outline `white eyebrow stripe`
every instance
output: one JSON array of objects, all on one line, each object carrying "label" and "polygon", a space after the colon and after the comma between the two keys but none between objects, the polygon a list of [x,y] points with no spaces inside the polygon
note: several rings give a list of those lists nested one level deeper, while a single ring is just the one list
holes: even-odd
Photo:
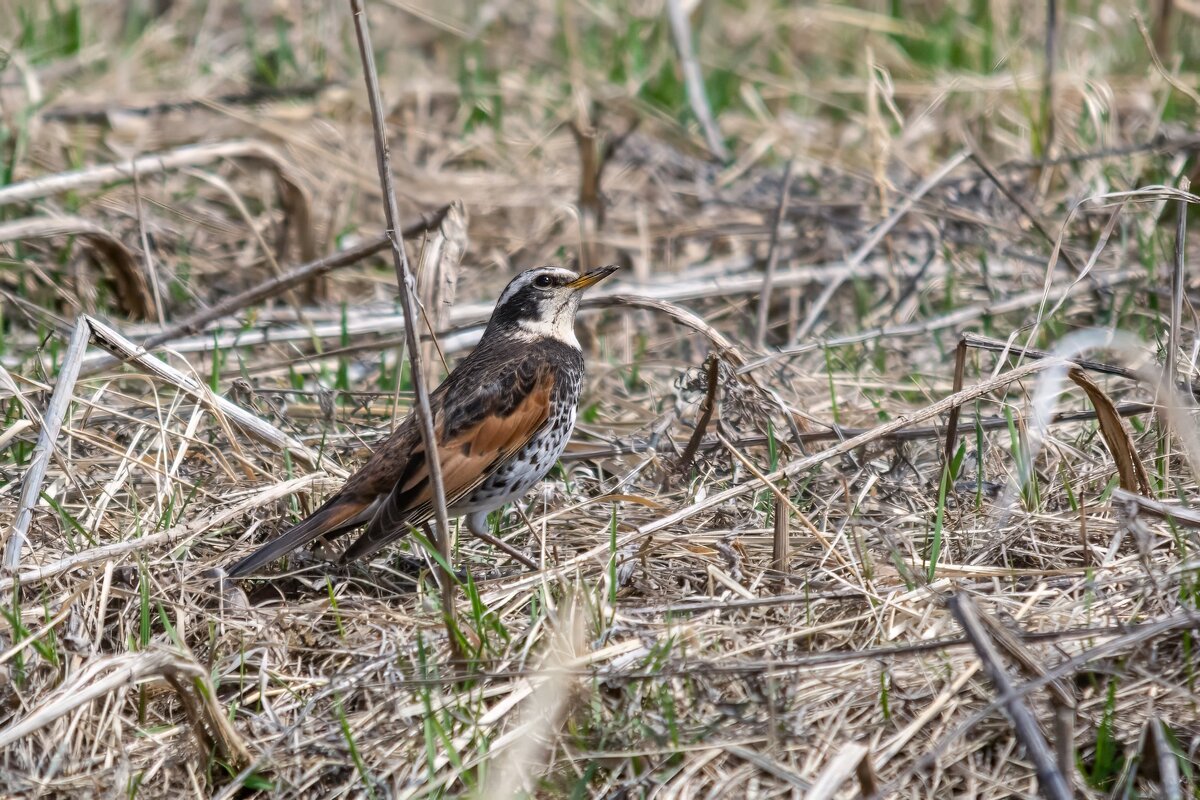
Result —
[{"label": "white eyebrow stripe", "polygon": [[507,302],[519,291],[529,285],[532,280],[537,275],[536,274],[524,274],[519,276],[508,285],[496,303],[497,307],[504,305]]},{"label": "white eyebrow stripe", "polygon": [[563,268],[553,267],[542,267],[528,270],[514,278],[496,302],[497,307],[504,305],[518,292],[529,285],[540,275],[555,275],[569,281],[578,277],[576,273]]}]

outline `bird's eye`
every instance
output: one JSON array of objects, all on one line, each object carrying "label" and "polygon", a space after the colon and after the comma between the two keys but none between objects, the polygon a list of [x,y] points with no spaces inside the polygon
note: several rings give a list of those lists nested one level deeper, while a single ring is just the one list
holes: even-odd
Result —
[{"label": "bird's eye", "polygon": [[553,282],[551,277],[547,275],[540,275],[533,281],[534,285],[539,288],[549,288]]}]

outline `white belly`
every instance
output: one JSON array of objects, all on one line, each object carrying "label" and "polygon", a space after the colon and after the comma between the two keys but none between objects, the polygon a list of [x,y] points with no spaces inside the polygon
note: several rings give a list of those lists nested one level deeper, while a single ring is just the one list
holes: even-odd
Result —
[{"label": "white belly", "polygon": [[558,460],[568,442],[576,420],[576,404],[572,402],[552,416],[542,431],[537,435],[508,462],[485,480],[475,491],[458,503],[450,510],[453,515],[459,516],[482,512],[487,512],[520,498],[544,478]]}]

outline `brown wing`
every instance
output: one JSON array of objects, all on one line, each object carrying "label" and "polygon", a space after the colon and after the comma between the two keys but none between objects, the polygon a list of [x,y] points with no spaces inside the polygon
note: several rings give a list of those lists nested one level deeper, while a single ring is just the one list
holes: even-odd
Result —
[{"label": "brown wing", "polygon": [[[447,505],[451,506],[468,495],[513,455],[520,450],[549,419],[554,385],[553,371],[542,368],[533,378],[531,387],[521,387],[525,394],[506,415],[484,414],[476,421],[464,426],[449,425],[453,432],[446,438],[447,420],[443,413],[435,421],[435,431],[440,444],[438,450]],[[390,542],[406,534],[411,526],[421,525],[433,515],[431,491],[423,446],[418,445],[409,463],[410,469],[379,508],[364,534],[347,549],[341,559],[347,561],[368,556]]]},{"label": "brown wing", "polygon": [[410,457],[418,434],[411,418],[407,418],[365,464],[349,478],[344,486],[311,515],[230,567],[227,574],[231,577],[243,577],[321,537],[330,540],[369,522],[400,480],[414,469]]}]

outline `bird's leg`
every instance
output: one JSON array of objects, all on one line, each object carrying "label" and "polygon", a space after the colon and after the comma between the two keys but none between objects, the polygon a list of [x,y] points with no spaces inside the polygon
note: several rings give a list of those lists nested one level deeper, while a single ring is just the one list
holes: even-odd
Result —
[{"label": "bird's leg", "polygon": [[477,538],[501,550],[513,558],[531,569],[536,570],[540,568],[538,564],[528,556],[492,534],[487,520],[489,511],[477,511],[466,516],[468,530]]},{"label": "bird's leg", "polygon": [[490,526],[488,522],[489,511],[477,511],[466,516],[466,520],[467,526],[470,532],[477,537],[483,539],[490,534]]}]

